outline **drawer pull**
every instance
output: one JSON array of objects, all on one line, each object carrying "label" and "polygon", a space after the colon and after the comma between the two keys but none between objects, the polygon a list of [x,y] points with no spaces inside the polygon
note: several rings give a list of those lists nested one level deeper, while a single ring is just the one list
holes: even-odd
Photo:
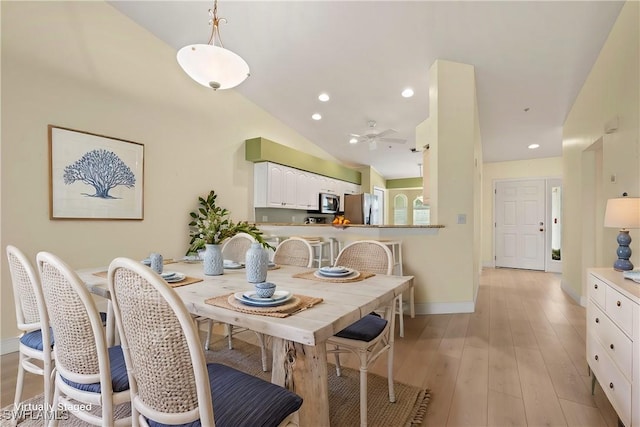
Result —
[{"label": "drawer pull", "polygon": [[621,306],[621,301],[617,301],[616,305],[619,307]]},{"label": "drawer pull", "polygon": [[613,383],[610,383],[609,385],[610,389],[613,389],[614,387]]},{"label": "drawer pull", "polygon": [[610,344],[610,349],[613,350],[614,350],[614,344]]},{"label": "drawer pull", "polygon": [[597,362],[599,360],[599,356],[598,355],[594,355],[596,356],[594,357]]},{"label": "drawer pull", "polygon": [[596,284],[594,284],[594,289],[598,289],[598,285]]},{"label": "drawer pull", "polygon": [[596,318],[595,321],[595,323],[599,323],[599,318]]}]

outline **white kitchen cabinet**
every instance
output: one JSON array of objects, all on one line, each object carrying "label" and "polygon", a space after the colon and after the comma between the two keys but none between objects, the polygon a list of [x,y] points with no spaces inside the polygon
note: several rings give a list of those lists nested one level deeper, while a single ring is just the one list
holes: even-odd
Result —
[{"label": "white kitchen cabinet", "polygon": [[360,186],[352,183],[335,179],[270,162],[254,163],[254,208],[281,208],[307,210],[319,210],[319,193],[328,193],[341,195],[341,209],[343,209],[344,193],[351,194],[359,193]]},{"label": "white kitchen cabinet", "polygon": [[292,168],[268,162],[254,164],[254,207],[288,208],[292,209],[296,209],[296,192],[297,170]]},{"label": "white kitchen cabinet", "polygon": [[587,361],[594,377],[598,381],[623,424],[628,427],[640,426],[640,285],[628,279],[623,278],[622,273],[609,268],[589,269],[587,275],[587,332],[586,351]]},{"label": "white kitchen cabinet", "polygon": [[317,182],[316,175],[311,173],[301,171],[297,171],[296,182],[296,208],[308,210],[317,210],[319,201],[319,190],[317,186]]}]

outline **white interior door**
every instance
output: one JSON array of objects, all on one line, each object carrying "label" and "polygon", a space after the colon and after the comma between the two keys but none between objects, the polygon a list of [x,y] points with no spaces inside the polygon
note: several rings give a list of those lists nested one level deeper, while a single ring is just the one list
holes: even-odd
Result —
[{"label": "white interior door", "polygon": [[539,270],[545,270],[545,180],[540,178],[535,180],[511,181],[501,181],[496,183],[495,194],[495,255],[496,267],[502,267]]}]

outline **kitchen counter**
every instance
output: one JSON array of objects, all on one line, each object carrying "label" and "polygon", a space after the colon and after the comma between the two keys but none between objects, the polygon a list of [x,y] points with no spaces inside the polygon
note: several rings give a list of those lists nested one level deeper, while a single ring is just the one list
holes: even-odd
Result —
[{"label": "kitchen counter", "polygon": [[293,226],[314,227],[331,227],[339,229],[350,228],[366,228],[379,229],[383,228],[396,229],[433,229],[444,228],[444,225],[375,225],[353,224],[318,224],[290,223],[256,223],[257,227],[267,226],[265,227],[280,226],[285,226],[289,227]]}]

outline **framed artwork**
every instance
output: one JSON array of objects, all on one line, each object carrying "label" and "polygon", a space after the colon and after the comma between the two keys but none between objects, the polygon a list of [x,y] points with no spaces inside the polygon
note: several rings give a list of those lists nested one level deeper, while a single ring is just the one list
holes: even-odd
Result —
[{"label": "framed artwork", "polygon": [[144,168],[144,145],[135,142],[49,125],[48,130],[50,174],[50,198],[49,205],[50,219],[117,220],[143,220]]}]

